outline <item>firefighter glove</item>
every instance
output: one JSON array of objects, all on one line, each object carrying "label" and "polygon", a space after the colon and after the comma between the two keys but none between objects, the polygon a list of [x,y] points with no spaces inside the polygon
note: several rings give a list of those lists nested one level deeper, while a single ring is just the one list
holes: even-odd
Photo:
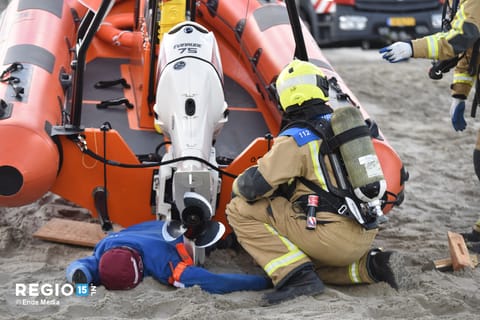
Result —
[{"label": "firefighter glove", "polygon": [[396,42],[390,45],[379,50],[379,53],[382,54],[382,58],[392,63],[394,63],[402,61],[407,60],[411,57],[413,52],[411,44],[407,42]]},{"label": "firefighter glove", "polygon": [[452,123],[453,128],[457,131],[463,131],[466,127],[466,122],[464,117],[465,105],[465,99],[453,98],[452,103],[450,109],[450,115]]}]

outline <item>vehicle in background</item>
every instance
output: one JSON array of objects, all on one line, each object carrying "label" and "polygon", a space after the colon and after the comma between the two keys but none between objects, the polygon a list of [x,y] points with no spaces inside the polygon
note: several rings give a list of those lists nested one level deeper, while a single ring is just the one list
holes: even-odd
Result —
[{"label": "vehicle in background", "polygon": [[296,0],[299,7],[299,14],[309,27],[313,36],[321,46],[360,45],[364,48],[391,43],[397,41],[404,41],[420,37],[440,31],[442,23],[442,8],[444,0]]}]

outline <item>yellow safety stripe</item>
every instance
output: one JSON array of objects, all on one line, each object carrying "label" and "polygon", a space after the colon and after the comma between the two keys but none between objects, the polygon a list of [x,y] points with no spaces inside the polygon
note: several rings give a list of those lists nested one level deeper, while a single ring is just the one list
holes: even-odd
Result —
[{"label": "yellow safety stripe", "polygon": [[314,140],[308,143],[308,145],[310,150],[310,154],[314,169],[315,174],[323,190],[327,190],[327,188],[323,174],[318,157],[319,157],[319,152],[320,144],[319,140]]},{"label": "yellow safety stripe", "polygon": [[453,25],[451,29],[447,32],[443,32],[439,33],[426,37],[427,41],[427,50],[429,58],[438,59],[439,55],[439,47],[438,42],[443,38],[449,41],[453,38],[459,35],[463,34],[463,27],[466,17],[464,10],[464,6],[462,4],[458,11]]},{"label": "yellow safety stripe", "polygon": [[457,73],[459,74],[454,74],[453,81],[453,83],[463,83],[473,85],[474,79],[474,77],[467,73]]},{"label": "yellow safety stripe", "polygon": [[284,255],[272,260],[267,264],[265,265],[264,269],[266,273],[270,276],[278,269],[282,267],[287,266],[291,264],[307,257],[300,249],[286,238],[278,234],[278,233],[274,228],[267,224],[264,224],[267,229],[274,235],[278,237],[285,245],[289,251],[288,253]]},{"label": "yellow safety stripe", "polygon": [[439,39],[439,36],[433,35],[434,36],[427,37],[427,44],[428,56],[431,58],[437,59],[439,55],[439,49],[437,44]]},{"label": "yellow safety stripe", "polygon": [[305,85],[309,84],[312,85],[317,86],[317,78],[315,74],[306,74],[304,75],[300,75],[287,79],[286,79],[277,85],[277,91],[279,92],[279,96],[285,90],[292,87],[299,85]]},{"label": "yellow safety stripe", "polygon": [[455,21],[454,22],[451,29],[447,32],[446,39],[449,40],[456,36],[456,35],[463,34],[463,25],[466,19],[466,16],[464,10],[464,5],[462,4],[457,12]]},{"label": "yellow safety stripe", "polygon": [[352,283],[362,283],[362,282],[359,271],[359,265],[358,261],[353,263],[348,267],[349,277]]}]

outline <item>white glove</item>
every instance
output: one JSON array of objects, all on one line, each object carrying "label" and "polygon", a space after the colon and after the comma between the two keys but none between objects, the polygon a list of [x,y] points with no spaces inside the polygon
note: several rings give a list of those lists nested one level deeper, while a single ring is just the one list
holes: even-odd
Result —
[{"label": "white glove", "polygon": [[409,59],[411,57],[412,57],[413,52],[411,44],[407,42],[396,42],[391,45],[383,48],[379,50],[379,53],[383,54],[382,58],[392,63],[394,63]]}]

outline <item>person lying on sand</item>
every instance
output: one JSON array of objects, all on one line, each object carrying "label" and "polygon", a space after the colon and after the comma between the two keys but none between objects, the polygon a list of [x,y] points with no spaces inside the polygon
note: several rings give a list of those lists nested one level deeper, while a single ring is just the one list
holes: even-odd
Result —
[{"label": "person lying on sand", "polygon": [[85,283],[104,286],[110,290],[125,290],[134,288],[142,281],[144,277],[151,276],[163,284],[178,287],[191,287],[197,285],[207,292],[214,293],[226,293],[245,290],[263,290],[272,286],[271,282],[267,276],[243,274],[215,274],[201,267],[195,266],[182,243],[181,237],[173,242],[167,242],[162,236],[163,221],[150,221],[131,226],[119,232],[112,232],[95,246],[93,255],[77,260],[69,264],[66,270],[67,281],[71,283]]}]

